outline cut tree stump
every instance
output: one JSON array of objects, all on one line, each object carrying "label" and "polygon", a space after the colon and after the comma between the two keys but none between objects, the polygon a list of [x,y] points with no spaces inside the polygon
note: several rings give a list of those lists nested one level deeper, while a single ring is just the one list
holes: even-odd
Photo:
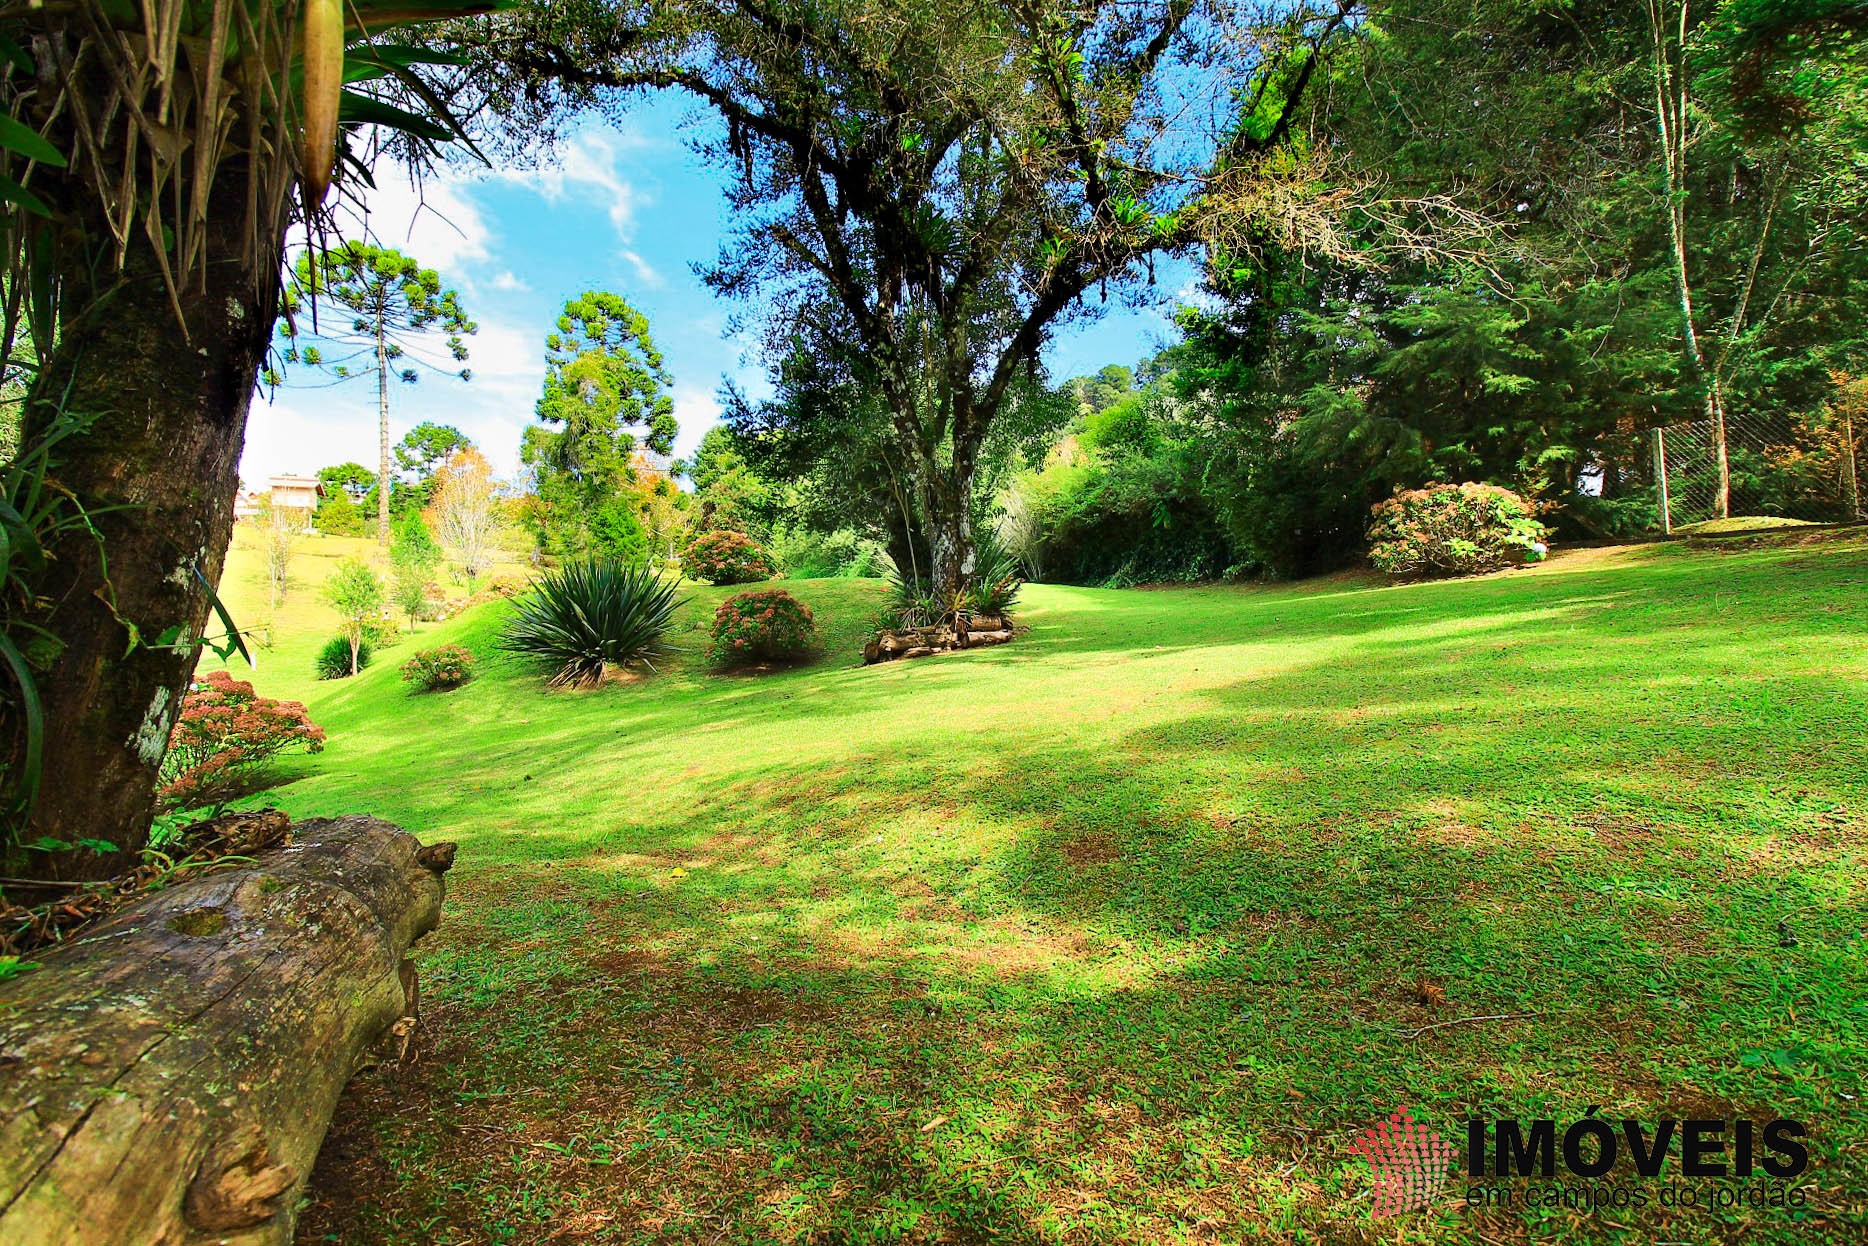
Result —
[{"label": "cut tree stump", "polygon": [[365,816],[300,822],[291,844],[137,899],[81,938],[31,957],[41,966],[0,986],[0,1241],[12,1246],[205,1246],[209,1243],[284,1246],[291,1241],[301,1194],[341,1093],[355,1072],[410,1037],[415,1009],[415,976],[407,952],[438,921],[453,844],[423,845],[390,823]]}]

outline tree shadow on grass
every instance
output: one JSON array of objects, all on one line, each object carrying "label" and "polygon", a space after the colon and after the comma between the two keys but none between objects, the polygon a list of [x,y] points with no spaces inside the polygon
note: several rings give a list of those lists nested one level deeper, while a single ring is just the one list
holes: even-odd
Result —
[{"label": "tree shadow on grass", "polygon": [[[1200,940],[1170,968],[1156,963],[1094,987],[1031,965],[970,961],[783,931],[761,946],[713,940],[685,914],[631,911],[632,920],[557,929],[556,954],[510,967],[511,937],[459,940],[431,967],[433,1035],[414,1087],[370,1074],[360,1103],[369,1131],[347,1112],[337,1156],[320,1171],[318,1189],[346,1188],[346,1219],[308,1218],[354,1243],[408,1241],[447,1225],[451,1241],[542,1240],[597,1226],[619,1240],[1040,1242],[1059,1240],[1169,1240],[1198,1222],[1220,1240],[1300,1232],[1352,1241],[1366,1222],[1365,1179],[1346,1149],[1354,1132],[1405,1103],[1445,1130],[1468,1114],[1579,1113],[1586,1102],[1641,1115],[1731,1115],[1733,1098],[1643,1070],[1640,1056],[1665,1036],[1609,1017],[1514,1017],[1493,1024],[1422,1031],[1446,1016],[1392,993],[1364,999],[1331,939],[1308,942],[1301,923],[1278,930],[1294,947],[1250,966]],[[1478,1218],[1452,1207],[1413,1228],[1440,1240],[1521,1239],[1527,1226],[1500,1213]],[[1791,1242],[1836,1227],[1756,1218],[1694,1228],[1695,1240]],[[463,983],[497,972],[489,998],[468,998]],[[1631,1226],[1664,1237],[1665,1215],[1650,1211]],[[1854,1189],[1861,1173],[1827,1174]]]},{"label": "tree shadow on grass", "polygon": [[[1819,1138],[1826,1200],[1843,1209],[1864,1196],[1863,1122],[1838,1109],[1861,1044],[1860,900],[1848,884],[1860,823],[1825,823],[1833,805],[1859,806],[1860,736],[1808,728],[1868,719],[1868,689],[1808,656],[1838,633],[1820,607],[1858,567],[1814,566],[1787,586],[1744,563],[1710,591],[1702,569],[1439,586],[1447,608],[1423,612],[1412,590],[1356,591],[1226,622],[1226,593],[1191,603],[1188,630],[1112,605],[1098,624],[1034,619],[1060,684],[1093,680],[1096,662],[1152,660],[1134,632],[1184,651],[1340,639],[1281,666],[1235,660],[1236,677],[1178,691],[1171,711],[1114,712],[1096,724],[1007,720],[955,696],[1038,659],[1010,645],[888,684],[870,672],[796,672],[790,699],[695,691],[714,716],[769,730],[825,719],[811,681],[872,679],[836,701],[926,697],[922,729],[724,766],[702,795],[538,839],[538,851],[463,870],[449,919],[426,958],[438,1042],[421,1103],[402,1121],[383,1100],[372,1147],[384,1181],[346,1241],[421,1241],[423,1217],[481,1240],[538,1240],[576,1222],[631,1240],[1165,1240],[1177,1234],[1349,1237],[1368,1222],[1347,1140],[1404,1102],[1445,1130],[1467,1115],[1721,1116],[1756,1107],[1803,1114]],[[1840,1225],[1749,1218],[1672,1227],[1650,1210],[1631,1229],[1650,1240],[1821,1241]],[[1527,1237],[1526,1223],[1447,1210],[1436,1240]],[[1781,604],[1728,633],[1716,596],[1769,589]],[[571,771],[607,746],[579,722],[550,735]],[[524,796],[515,817],[550,817],[550,797]],[[1789,915],[1802,939],[1781,948],[1774,923]],[[1422,978],[1447,990],[1444,1009],[1422,1002]],[[654,731],[654,707],[626,727]]]}]

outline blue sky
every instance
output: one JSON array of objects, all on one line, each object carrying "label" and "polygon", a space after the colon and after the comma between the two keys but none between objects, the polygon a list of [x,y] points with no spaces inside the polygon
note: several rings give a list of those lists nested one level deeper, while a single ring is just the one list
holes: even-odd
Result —
[{"label": "blue sky", "polygon": [[[391,393],[392,438],[424,419],[453,424],[475,439],[502,474],[516,471],[520,431],[530,422],[543,374],[543,340],[565,299],[588,289],[614,289],[646,313],[671,375],[681,454],[691,449],[718,418],[721,380],[730,377],[755,396],[768,392],[749,343],[725,335],[732,314],[752,310],[714,297],[692,272],[692,264],[714,260],[730,228],[718,172],[688,150],[681,123],[698,115],[690,103],[665,96],[638,108],[623,127],[589,126],[577,131],[541,168],[450,168],[413,189],[399,172],[385,170],[366,199],[369,234],[437,269],[456,286],[480,330],[468,341],[473,379],[467,383],[432,373]],[[251,487],[263,488],[266,476],[354,460],[374,468],[377,442],[374,379],[332,386],[318,374],[293,374],[276,393],[255,398],[241,474]],[[1102,320],[1066,329],[1045,353],[1053,377],[1060,379],[1114,363],[1133,364],[1170,340],[1169,308],[1119,309],[1114,299]],[[1191,274],[1180,267],[1161,273],[1161,293],[1172,294]]]}]

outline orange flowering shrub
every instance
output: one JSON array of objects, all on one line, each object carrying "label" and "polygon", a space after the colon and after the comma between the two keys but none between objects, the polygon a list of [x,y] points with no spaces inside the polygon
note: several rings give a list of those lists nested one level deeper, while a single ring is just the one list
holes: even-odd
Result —
[{"label": "orange flowering shrub", "polygon": [[712,630],[712,651],[716,660],[726,664],[797,660],[809,651],[815,639],[814,617],[810,608],[781,589],[739,593],[718,605]]},{"label": "orange flowering shrub", "polygon": [[1484,483],[1431,484],[1421,489],[1400,492],[1373,507],[1370,560],[1377,570],[1396,576],[1469,575],[1544,558],[1547,548],[1543,543],[1544,530],[1528,501],[1510,490]]},{"label": "orange flowering shrub", "polygon": [[309,719],[304,704],[257,696],[251,683],[236,680],[226,671],[212,671],[190,687],[170,736],[157,799],[166,810],[218,807],[253,789],[265,765],[282,752],[299,747],[314,754],[324,748],[326,733]]},{"label": "orange flowering shrub", "polygon": [[682,572],[689,578],[719,585],[747,583],[771,578],[776,573],[759,545],[743,533],[729,530],[713,530],[702,534],[689,544],[681,559]]}]

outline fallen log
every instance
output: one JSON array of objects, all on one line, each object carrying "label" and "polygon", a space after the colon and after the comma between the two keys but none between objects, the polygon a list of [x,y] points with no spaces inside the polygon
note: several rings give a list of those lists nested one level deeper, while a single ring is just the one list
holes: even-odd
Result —
[{"label": "fallen log", "polygon": [[991,629],[980,628],[978,621],[950,627],[943,625],[878,631],[863,646],[863,662],[870,664],[896,659],[913,659],[951,651],[1009,642],[1016,635],[1010,621],[1001,617],[982,619],[998,626]]},{"label": "fallen log", "polygon": [[413,1029],[416,978],[406,952],[438,922],[453,844],[420,845],[412,835],[376,818],[348,817],[297,824],[293,843],[139,899],[78,939],[32,957],[40,966],[0,987],[0,1241],[13,1246],[108,1244],[283,1246],[291,1241],[302,1190],[341,1093],[355,1072]]}]

